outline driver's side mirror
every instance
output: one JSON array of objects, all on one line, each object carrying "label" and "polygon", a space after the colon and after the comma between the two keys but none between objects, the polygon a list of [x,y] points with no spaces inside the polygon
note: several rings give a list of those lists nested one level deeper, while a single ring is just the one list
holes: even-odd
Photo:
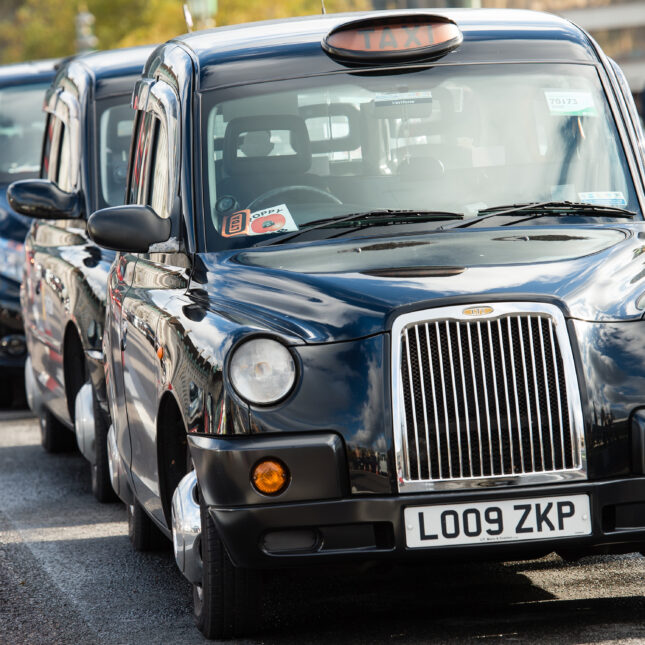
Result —
[{"label": "driver's side mirror", "polygon": [[93,213],[88,220],[87,230],[91,239],[100,246],[118,251],[137,253],[146,253],[151,245],[167,241],[171,233],[171,221],[158,216],[151,207],[142,205],[123,205],[101,209]]},{"label": "driver's side mirror", "polygon": [[45,220],[76,219],[83,216],[83,208],[81,195],[78,191],[69,193],[62,190],[53,182],[43,179],[28,179],[14,182],[7,188],[7,196],[10,206],[17,212],[24,215]]}]

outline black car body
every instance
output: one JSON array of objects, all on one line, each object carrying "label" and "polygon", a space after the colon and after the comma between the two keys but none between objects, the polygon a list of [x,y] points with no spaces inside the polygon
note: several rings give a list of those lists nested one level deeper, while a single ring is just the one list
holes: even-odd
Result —
[{"label": "black car body", "polygon": [[88,226],[95,241],[120,251],[110,272],[104,348],[113,427],[108,438],[115,489],[129,506],[133,542],[144,549],[152,526],[173,538],[178,565],[194,585],[196,623],[208,636],[230,636],[249,624],[256,569],[309,563],[478,558],[533,558],[554,550],[571,555],[639,550],[645,537],[645,379],[641,358],[645,341],[643,137],[622,73],[584,32],[560,18],[532,12],[454,11],[338,15],[249,25],[189,35],[160,46],[149,60],[132,102],[139,109],[129,174],[128,205],[93,214]]},{"label": "black car body", "polygon": [[58,450],[74,443],[69,429],[75,428],[79,447],[92,464],[93,488],[98,498],[108,500],[112,494],[109,482],[105,449],[108,413],[106,400],[101,345],[105,306],[107,274],[115,253],[97,247],[86,234],[86,217],[96,208],[123,203],[133,113],[129,105],[132,88],[152,48],[135,48],[88,54],[63,61],[45,97],[46,129],[43,141],[40,179],[18,181],[9,186],[9,199],[16,209],[35,218],[25,242],[26,266],[21,298],[29,356],[26,373],[27,394],[33,410],[40,415],[43,443],[47,450]]},{"label": "black car body", "polygon": [[0,396],[5,404],[25,400],[22,391],[22,373],[27,354],[20,308],[19,292],[24,263],[24,241],[30,221],[13,210],[7,201],[6,190],[9,184],[15,180],[38,176],[40,165],[40,156],[45,117],[41,109],[46,89],[53,78],[56,61],[50,60],[0,66],[0,376],[2,384]]}]

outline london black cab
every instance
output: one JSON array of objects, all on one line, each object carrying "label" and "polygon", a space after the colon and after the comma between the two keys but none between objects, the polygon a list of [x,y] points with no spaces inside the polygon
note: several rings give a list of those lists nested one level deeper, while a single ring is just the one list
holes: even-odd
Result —
[{"label": "london black cab", "polygon": [[120,251],[110,272],[104,345],[112,424],[108,438],[113,484],[129,507],[131,537],[140,549],[157,529],[173,539],[177,564],[193,585],[197,626],[209,637],[230,637],[248,628],[256,616],[259,569],[314,563],[481,558],[533,558],[554,551],[567,555],[640,550],[645,539],[645,244],[642,134],[623,74],[582,30],[561,19],[540,13],[477,10],[431,11],[334,15],[254,24],[187,35],[163,45],[150,57],[132,98],[137,114],[125,205],[93,213],[87,228],[97,243]]},{"label": "london black cab", "polygon": [[108,471],[106,435],[109,421],[106,399],[101,345],[105,312],[107,274],[115,254],[100,248],[89,239],[86,230],[86,218],[94,209],[123,203],[133,116],[128,99],[152,47],[90,54],[68,60],[60,65],[45,98],[46,126],[43,141],[40,179],[26,179],[12,183],[8,190],[9,203],[18,212],[35,218],[25,241],[25,275],[21,290],[21,303],[29,356],[25,370],[25,381],[29,405],[40,417],[43,447],[50,452],[74,446],[74,436],[68,429],[75,428],[78,447],[91,464],[93,492],[100,501],[108,501],[114,497]]},{"label": "london black cab", "polygon": [[9,205],[6,198],[6,190],[9,184],[18,179],[37,177],[40,169],[40,156],[45,120],[42,105],[45,93],[54,76],[55,60],[30,62],[0,67],[0,405],[24,404],[23,371],[27,354],[19,296],[19,292],[24,266],[24,242],[30,220],[16,213]]}]

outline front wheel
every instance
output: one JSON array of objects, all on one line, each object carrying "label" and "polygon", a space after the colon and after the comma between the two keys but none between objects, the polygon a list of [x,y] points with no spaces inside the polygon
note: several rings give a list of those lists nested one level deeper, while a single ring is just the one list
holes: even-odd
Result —
[{"label": "front wheel", "polygon": [[197,627],[207,639],[227,639],[240,637],[253,633],[259,622],[261,602],[261,578],[259,572],[236,567],[231,560],[217,532],[215,525],[206,508],[202,502],[201,509],[201,525],[202,583],[193,585],[194,616]]},{"label": "front wheel", "polygon": [[103,414],[97,401],[96,396],[93,390],[93,396],[95,435],[95,456],[94,463],[91,464],[91,479],[92,491],[98,502],[105,503],[114,502],[118,500],[117,496],[112,486],[109,470],[108,447],[107,443],[108,427]]},{"label": "front wheel", "polygon": [[41,444],[46,452],[51,453],[66,452],[76,450],[76,442],[75,435],[56,418],[50,411],[46,411],[43,415],[39,417],[41,440]]}]

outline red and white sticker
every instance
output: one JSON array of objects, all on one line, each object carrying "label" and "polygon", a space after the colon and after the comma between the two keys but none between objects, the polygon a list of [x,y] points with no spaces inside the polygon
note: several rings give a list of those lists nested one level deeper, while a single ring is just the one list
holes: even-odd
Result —
[{"label": "red and white sticker", "polygon": [[235,212],[225,217],[223,221],[222,237],[230,237],[242,235],[252,236],[286,232],[299,230],[285,203],[277,206],[250,213],[248,209]]}]

